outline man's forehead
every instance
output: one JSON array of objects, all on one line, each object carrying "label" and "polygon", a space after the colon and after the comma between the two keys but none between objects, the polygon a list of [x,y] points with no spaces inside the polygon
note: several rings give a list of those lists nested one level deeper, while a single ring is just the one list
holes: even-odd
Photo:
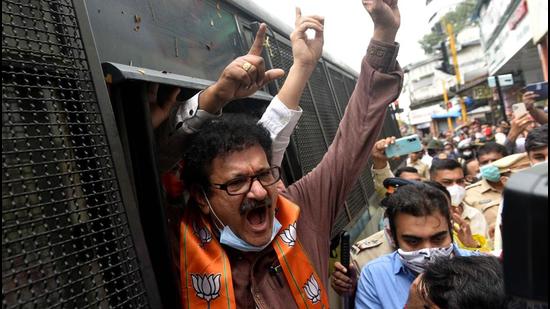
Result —
[{"label": "man's forehead", "polygon": [[448,230],[448,221],[438,209],[431,214],[423,216],[414,216],[410,214],[402,213],[397,214],[396,219],[396,228],[399,234],[414,235],[420,237],[429,237]]},{"label": "man's forehead", "polygon": [[448,169],[437,170],[435,174],[435,178],[442,180],[442,179],[446,179],[455,180],[464,178],[464,173],[462,169],[460,168],[450,170]]},{"label": "man's forehead", "polygon": [[501,153],[495,152],[488,152],[490,153],[486,153],[478,156],[480,161],[489,160],[499,159],[503,157]]},{"label": "man's forehead", "polygon": [[245,149],[232,151],[227,153],[218,155],[212,162],[212,175],[230,173],[235,174],[244,173],[248,173],[251,171],[255,171],[269,167],[269,163],[267,159],[267,156],[263,148],[259,145],[254,145]]}]

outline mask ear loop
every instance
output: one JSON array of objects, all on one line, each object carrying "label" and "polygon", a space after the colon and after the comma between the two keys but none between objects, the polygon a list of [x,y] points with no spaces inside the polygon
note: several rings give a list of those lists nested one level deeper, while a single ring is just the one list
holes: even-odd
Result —
[{"label": "mask ear loop", "polygon": [[[214,223],[217,229],[221,231],[226,225],[223,222],[216,214],[212,207],[208,198],[203,188],[201,188],[201,190],[205,199],[212,214],[214,218],[215,218]],[[217,223],[219,222],[219,223],[223,226],[220,228]],[[217,222],[215,221],[219,221]]]}]

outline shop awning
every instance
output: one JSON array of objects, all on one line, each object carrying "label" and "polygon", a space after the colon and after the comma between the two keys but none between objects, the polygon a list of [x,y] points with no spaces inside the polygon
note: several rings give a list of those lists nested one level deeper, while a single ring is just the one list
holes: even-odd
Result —
[{"label": "shop awning", "polygon": [[450,109],[449,110],[448,112],[440,113],[432,115],[432,119],[454,118],[458,118],[461,117],[461,113],[460,106],[455,106]]}]

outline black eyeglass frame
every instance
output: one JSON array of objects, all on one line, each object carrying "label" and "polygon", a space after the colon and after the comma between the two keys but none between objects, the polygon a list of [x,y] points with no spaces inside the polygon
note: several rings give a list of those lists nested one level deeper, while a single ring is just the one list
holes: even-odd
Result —
[{"label": "black eyeglass frame", "polygon": [[[278,166],[273,166],[266,170],[265,170],[258,174],[251,176],[243,176],[235,178],[223,184],[219,184],[211,183],[211,186],[216,189],[226,191],[227,194],[231,196],[236,196],[245,194],[249,192],[251,188],[254,181],[257,179],[264,188],[273,185],[278,182],[281,178],[281,168]],[[238,190],[243,192],[237,193],[233,193],[228,190],[228,187],[233,183],[238,181],[242,181],[243,178],[247,178],[249,179],[248,183],[248,187],[244,186]],[[270,180],[269,183],[265,183],[259,178],[265,175],[267,171],[273,176],[273,180]],[[242,189],[242,188],[246,188],[246,190]]]}]

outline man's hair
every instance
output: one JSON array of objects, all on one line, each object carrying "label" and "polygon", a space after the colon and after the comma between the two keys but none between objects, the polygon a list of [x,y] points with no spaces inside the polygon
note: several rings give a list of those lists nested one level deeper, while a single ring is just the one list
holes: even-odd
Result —
[{"label": "man's hair", "polygon": [[395,177],[400,177],[402,173],[414,173],[418,174],[419,173],[417,169],[413,167],[405,166],[407,167],[402,167],[397,169],[395,172]]},{"label": "man's hair", "polygon": [[219,118],[205,122],[199,132],[189,136],[183,151],[184,168],[181,177],[185,186],[189,188],[196,187],[202,187],[208,195],[210,192],[210,184],[209,177],[212,172],[212,163],[215,158],[225,156],[232,153],[245,150],[257,145],[261,146],[265,152],[268,162],[271,162],[271,148],[272,142],[269,133],[265,128],[258,124],[256,119],[244,114],[232,114],[228,113]]},{"label": "man's hair", "polygon": [[453,309],[474,308],[495,309],[506,308],[508,299],[505,292],[503,271],[499,261],[496,257],[488,256],[454,256],[456,257],[438,259],[432,264],[428,266],[421,279],[421,283],[419,286],[423,288],[426,296],[429,300],[440,308]]},{"label": "man's hair", "polygon": [[398,214],[406,214],[418,217],[422,217],[439,213],[447,220],[449,232],[452,234],[452,229],[450,211],[450,200],[441,189],[430,184],[419,182],[411,182],[411,184],[401,186],[392,194],[382,200],[380,204],[386,208],[384,216],[388,218],[393,239],[397,242],[397,233],[395,224],[395,220]]},{"label": "man's hair", "polygon": [[468,175],[468,164],[477,160],[476,158],[472,158],[467,160],[463,163],[462,169],[463,167],[463,172],[465,176]]},{"label": "man's hair", "polygon": [[545,124],[532,130],[528,135],[525,141],[525,148],[528,153],[535,150],[542,148],[548,147],[548,124]]},{"label": "man's hair", "polygon": [[462,167],[458,161],[451,159],[442,159],[438,160],[433,160],[430,169],[430,177],[433,179],[436,173],[441,170],[449,170],[462,169]]},{"label": "man's hair", "polygon": [[495,142],[489,142],[480,147],[477,152],[477,156],[478,160],[482,155],[485,155],[491,153],[498,153],[502,155],[502,157],[504,157],[508,156],[508,152],[505,146],[499,144]]}]

